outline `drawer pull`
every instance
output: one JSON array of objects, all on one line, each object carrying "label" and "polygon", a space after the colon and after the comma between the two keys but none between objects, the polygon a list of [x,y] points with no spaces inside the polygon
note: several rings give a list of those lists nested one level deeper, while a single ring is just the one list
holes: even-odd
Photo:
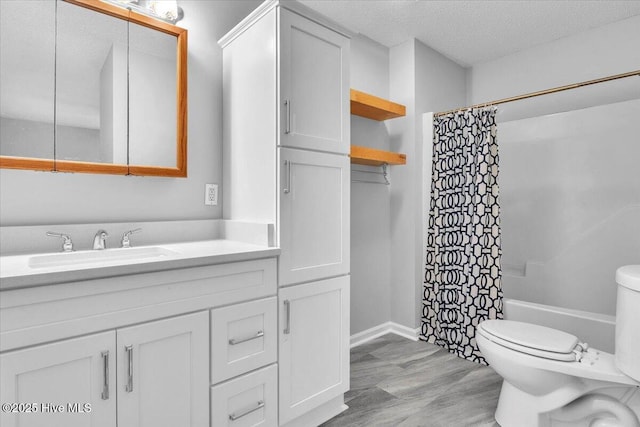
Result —
[{"label": "drawer pull", "polygon": [[233,421],[237,420],[264,407],[265,406],[264,401],[259,400],[261,401],[258,401],[257,406],[253,408],[241,413],[236,415],[235,413],[230,414],[229,417],[230,420]]},{"label": "drawer pull", "polygon": [[102,400],[109,400],[109,351],[102,351],[101,355],[103,363],[103,387],[101,395]]},{"label": "drawer pull", "polygon": [[261,330],[252,336],[242,339],[237,340],[234,338],[228,340],[229,345],[235,345],[239,344],[259,338],[264,336],[264,331]]},{"label": "drawer pull", "polygon": [[290,134],[291,132],[291,103],[290,99],[285,101],[286,113],[286,125],[284,133],[286,134]]},{"label": "drawer pull", "polygon": [[130,346],[125,346],[125,350],[127,357],[128,370],[127,373],[127,382],[125,386],[125,392],[133,392],[133,345],[128,345]]},{"label": "drawer pull", "polygon": [[285,159],[284,164],[284,165],[287,169],[287,181],[286,186],[287,187],[283,188],[283,192],[286,194],[290,193],[291,189],[291,162]]},{"label": "drawer pull", "polygon": [[286,321],[284,330],[283,331],[284,334],[290,334],[290,318],[291,312],[290,307],[290,303],[289,299],[284,301]]}]

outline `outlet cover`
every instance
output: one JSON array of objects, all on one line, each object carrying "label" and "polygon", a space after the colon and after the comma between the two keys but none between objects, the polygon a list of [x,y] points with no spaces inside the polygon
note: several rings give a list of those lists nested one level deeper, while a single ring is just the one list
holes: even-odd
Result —
[{"label": "outlet cover", "polygon": [[209,205],[214,206],[218,204],[218,185],[216,184],[205,184],[205,205]]}]

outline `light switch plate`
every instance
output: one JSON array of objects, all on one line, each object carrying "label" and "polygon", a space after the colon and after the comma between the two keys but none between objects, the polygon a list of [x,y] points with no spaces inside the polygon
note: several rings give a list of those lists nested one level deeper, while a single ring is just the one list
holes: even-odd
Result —
[{"label": "light switch plate", "polygon": [[205,184],[205,205],[209,205],[214,206],[218,204],[218,185],[216,184]]}]

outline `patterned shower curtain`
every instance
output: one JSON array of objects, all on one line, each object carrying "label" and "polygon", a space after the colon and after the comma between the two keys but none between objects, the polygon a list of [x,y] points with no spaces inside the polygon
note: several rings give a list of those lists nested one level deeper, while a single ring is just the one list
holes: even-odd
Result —
[{"label": "patterned shower curtain", "polygon": [[434,140],[430,207],[428,227],[421,339],[441,346],[460,357],[483,364],[487,364],[478,349],[475,339],[476,325],[486,319],[502,318],[501,253],[498,194],[498,149],[496,137],[495,108],[476,110],[468,110],[434,118]]}]

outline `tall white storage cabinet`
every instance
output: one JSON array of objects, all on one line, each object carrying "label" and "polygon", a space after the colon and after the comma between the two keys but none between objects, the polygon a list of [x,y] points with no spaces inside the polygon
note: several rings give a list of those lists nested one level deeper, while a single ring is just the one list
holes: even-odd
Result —
[{"label": "tall white storage cabinet", "polygon": [[267,1],[219,41],[223,51],[224,87],[224,183],[223,194],[225,219],[275,223],[275,243],[282,249],[278,264],[278,351],[278,423],[282,426],[311,426],[320,424],[345,409],[343,394],[349,389],[349,305],[350,167],[349,40],[344,31],[295,2]]}]

